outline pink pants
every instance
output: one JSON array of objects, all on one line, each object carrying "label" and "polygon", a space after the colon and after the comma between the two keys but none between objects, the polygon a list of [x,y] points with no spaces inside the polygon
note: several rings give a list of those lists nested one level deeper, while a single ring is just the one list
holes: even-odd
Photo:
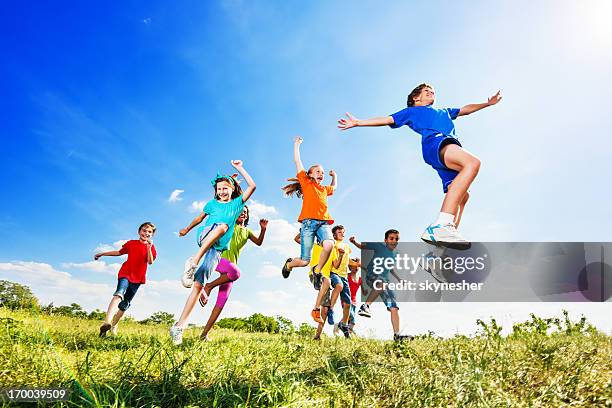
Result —
[{"label": "pink pants", "polygon": [[223,258],[222,257],[215,270],[221,274],[226,274],[231,281],[223,284],[219,286],[217,298],[216,302],[216,306],[222,309],[227,301],[234,281],[236,281],[240,276],[240,271],[237,265]]}]

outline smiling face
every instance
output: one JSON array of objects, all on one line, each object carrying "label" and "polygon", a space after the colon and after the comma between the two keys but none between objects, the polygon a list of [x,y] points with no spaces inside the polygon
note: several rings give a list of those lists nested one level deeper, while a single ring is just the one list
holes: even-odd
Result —
[{"label": "smiling face", "polygon": [[435,100],[435,92],[433,88],[429,87],[424,87],[420,92],[414,99],[414,106],[428,106],[433,104]]},{"label": "smiling face", "polygon": [[139,230],[139,237],[142,242],[147,242],[153,235],[154,233],[154,229],[149,225],[147,224],[142,226]]},{"label": "smiling face", "polygon": [[221,180],[216,183],[215,191],[216,199],[223,202],[227,202],[231,200],[231,197],[234,190],[233,186],[230,182],[225,180]]},{"label": "smiling face", "polygon": [[345,236],[345,229],[343,228],[338,228],[333,232],[333,236],[336,241],[343,241],[343,240]]},{"label": "smiling face", "polygon": [[315,165],[310,168],[308,172],[308,175],[313,178],[318,183],[316,184],[321,184],[324,178],[324,171],[323,167],[319,165]]},{"label": "smiling face", "polygon": [[399,242],[400,237],[398,233],[389,233],[387,237],[384,242],[385,242],[386,246],[391,250],[395,250]]},{"label": "smiling face", "polygon": [[248,219],[248,209],[245,205],[242,212],[237,219],[236,223],[239,225],[243,226]]}]

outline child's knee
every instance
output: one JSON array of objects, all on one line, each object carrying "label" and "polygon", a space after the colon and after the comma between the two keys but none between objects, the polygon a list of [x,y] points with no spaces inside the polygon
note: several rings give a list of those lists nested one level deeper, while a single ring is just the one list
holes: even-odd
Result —
[{"label": "child's knee", "polygon": [[329,240],[324,240],[322,244],[322,246],[323,250],[327,251],[331,251],[333,247],[334,244],[333,241]]},{"label": "child's knee", "polygon": [[468,165],[467,167],[476,174],[478,173],[481,165],[481,160],[476,157],[472,157],[470,161],[469,160]]},{"label": "child's knee", "polygon": [[241,275],[240,271],[236,266],[235,268],[231,268],[227,273],[227,277],[232,281],[235,281],[239,279]]},{"label": "child's knee", "polygon": [[229,226],[226,224],[219,224],[216,228],[217,230],[222,232],[224,234],[229,230]]}]

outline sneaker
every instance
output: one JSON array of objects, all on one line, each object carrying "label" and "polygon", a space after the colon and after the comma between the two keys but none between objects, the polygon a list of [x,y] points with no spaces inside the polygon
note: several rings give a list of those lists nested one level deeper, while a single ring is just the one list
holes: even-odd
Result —
[{"label": "sneaker", "polygon": [[183,328],[173,325],[170,329],[170,336],[172,341],[174,345],[178,345],[182,344],[183,330]]},{"label": "sneaker", "polygon": [[327,320],[328,324],[333,326],[334,324],[334,313],[332,309],[328,309],[327,318]]},{"label": "sneaker", "polygon": [[422,240],[428,243],[455,249],[469,249],[471,246],[471,242],[462,237],[455,227],[454,223],[450,223],[444,225],[440,224],[432,225],[426,228],[421,237]]},{"label": "sneaker", "polygon": [[338,336],[340,331],[340,328],[338,327],[339,323],[337,324],[335,324],[333,330],[333,334],[336,336]]},{"label": "sneaker", "polygon": [[395,333],[393,339],[393,340],[397,342],[406,341],[410,341],[414,339],[414,337],[410,335],[406,335],[397,333]]},{"label": "sneaker", "polygon": [[344,334],[345,338],[350,338],[350,329],[348,325],[342,322],[339,322],[338,325],[338,329]]},{"label": "sneaker", "polygon": [[318,309],[314,309],[311,311],[311,315],[314,321],[318,323],[324,323],[324,322],[321,317],[320,309],[316,308]]},{"label": "sneaker", "polygon": [[424,262],[422,269],[431,274],[433,278],[437,281],[441,283],[447,283],[448,281],[441,272],[438,268],[440,261],[435,261],[442,257],[436,253],[435,255],[433,251],[428,253],[424,257]]},{"label": "sneaker", "polygon": [[186,288],[190,288],[193,286],[194,278],[195,271],[197,266],[194,261],[193,257],[191,257],[186,260],[184,267],[184,270],[181,279],[182,285]]},{"label": "sneaker", "polygon": [[103,323],[100,327],[99,332],[99,336],[101,337],[105,337],[107,333],[111,328],[111,324],[107,323]]},{"label": "sneaker", "polygon": [[313,280],[313,285],[315,290],[320,290],[322,282],[322,274],[316,272],[316,265],[311,268],[312,272]]},{"label": "sneaker", "polygon": [[358,313],[359,316],[370,318],[371,316],[371,314],[369,306],[365,303],[363,304],[362,304],[357,313]]},{"label": "sneaker", "polygon": [[288,268],[287,264],[292,261],[292,258],[288,258],[283,266],[282,270],[282,274],[283,278],[287,279],[289,277],[291,270],[292,269]]}]

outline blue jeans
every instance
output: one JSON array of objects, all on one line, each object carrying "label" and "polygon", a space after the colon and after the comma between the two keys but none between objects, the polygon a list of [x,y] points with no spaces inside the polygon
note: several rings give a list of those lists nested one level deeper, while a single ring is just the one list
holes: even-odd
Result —
[{"label": "blue jeans", "polygon": [[[388,311],[392,309],[392,308],[399,309],[397,302],[395,298],[395,292],[387,288],[380,291],[379,296],[382,301],[386,306]],[[366,284],[374,291],[374,282],[388,283],[389,279],[388,272],[381,274],[377,274],[369,270],[366,275]]]},{"label": "blue jeans", "polygon": [[131,302],[137,291],[141,283],[133,283],[129,282],[127,278],[123,277],[118,279],[117,287],[115,292],[114,292],[113,296],[118,296],[122,299],[118,306],[120,310],[125,312],[130,306]]},{"label": "blue jeans", "polygon": [[305,219],[302,222],[302,226],[300,231],[301,249],[300,259],[306,261],[310,261],[311,257],[312,248],[314,244],[315,236],[320,245],[326,240],[331,240],[333,243],[333,237],[329,223],[325,220]]},{"label": "blue jeans", "polygon": [[338,274],[332,272],[330,275],[331,287],[334,288],[339,284],[343,285],[340,295],[341,302],[347,304],[351,304],[350,290],[347,278],[340,277]]}]

